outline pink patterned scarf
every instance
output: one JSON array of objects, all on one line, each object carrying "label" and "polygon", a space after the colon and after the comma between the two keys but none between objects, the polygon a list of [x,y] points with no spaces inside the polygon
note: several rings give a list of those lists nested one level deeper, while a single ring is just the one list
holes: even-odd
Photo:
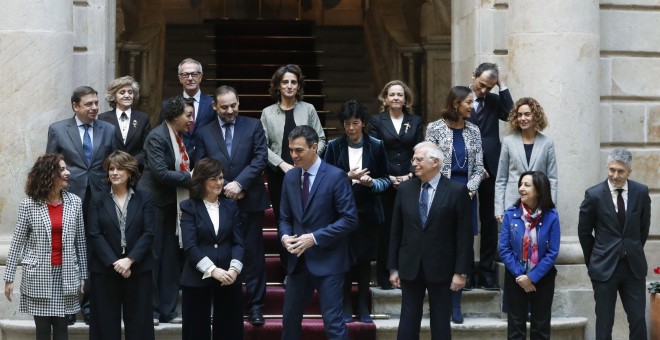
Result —
[{"label": "pink patterned scarf", "polygon": [[522,257],[527,272],[528,272],[537,265],[539,260],[538,255],[538,235],[537,230],[534,230],[540,221],[542,216],[542,211],[537,208],[534,212],[522,202],[523,212],[522,219],[525,224],[525,229],[523,241],[523,252]]}]

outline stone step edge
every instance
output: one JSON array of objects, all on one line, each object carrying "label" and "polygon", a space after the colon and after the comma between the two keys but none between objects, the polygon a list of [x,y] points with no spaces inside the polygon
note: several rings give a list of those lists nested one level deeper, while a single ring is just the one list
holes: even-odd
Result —
[{"label": "stone step edge", "polygon": [[[451,324],[452,329],[464,331],[501,330],[506,330],[507,326],[507,319],[493,318],[466,318],[463,324]],[[35,327],[33,320],[6,320],[0,320],[0,329],[4,332],[8,332],[16,334],[34,334]],[[588,319],[583,317],[556,317],[551,319],[551,325],[552,329],[570,329],[586,327]],[[399,325],[399,319],[386,319],[382,320],[374,320],[378,332],[397,332]],[[156,334],[176,334],[181,332],[181,324],[174,324],[165,323],[154,327]],[[88,326],[78,321],[76,324],[68,327],[70,334],[84,334],[88,333]],[[421,329],[426,332],[430,331],[430,327],[429,318],[422,318]]]},{"label": "stone step edge", "polygon": [[[466,318],[463,324],[457,324],[451,323],[451,328],[454,330],[479,332],[485,330],[507,330],[507,320],[499,318]],[[553,317],[551,320],[551,326],[553,330],[568,329],[583,328],[587,326],[588,319],[584,317]],[[383,320],[374,320],[378,332],[396,332],[399,327],[399,319],[387,319]],[[421,328],[422,332],[430,332],[430,319],[426,317],[422,319]]]}]

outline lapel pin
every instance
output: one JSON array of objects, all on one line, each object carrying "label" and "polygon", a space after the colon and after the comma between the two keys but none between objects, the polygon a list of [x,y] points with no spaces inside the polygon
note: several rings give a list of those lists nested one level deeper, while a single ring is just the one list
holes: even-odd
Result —
[{"label": "lapel pin", "polygon": [[407,133],[408,130],[411,126],[409,122],[407,122],[403,125],[405,126],[405,130],[404,133]]},{"label": "lapel pin", "polygon": [[138,124],[137,120],[133,120],[132,124],[135,129],[137,126],[137,122]]}]

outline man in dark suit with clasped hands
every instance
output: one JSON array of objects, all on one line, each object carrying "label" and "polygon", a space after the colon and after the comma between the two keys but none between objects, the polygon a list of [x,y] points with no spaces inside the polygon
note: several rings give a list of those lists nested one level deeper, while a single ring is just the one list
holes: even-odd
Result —
[{"label": "man in dark suit with clasped hands", "polygon": [[347,239],[348,234],[358,226],[357,212],[347,173],[323,161],[317,154],[319,137],[311,126],[301,125],[294,128],[288,136],[290,152],[295,168],[285,174],[282,189],[279,224],[279,237],[289,256],[287,266],[288,275],[283,308],[283,340],[301,340],[303,309],[310,300],[315,289],[318,293],[326,336],[330,340],[349,340],[348,332],[343,313],[343,294],[344,274],[350,269],[351,261]]},{"label": "man in dark suit with clasped hands", "polygon": [[614,149],[609,155],[607,161],[608,180],[586,190],[584,199],[580,207],[578,227],[578,234],[594,292],[596,320],[596,339],[600,340],[611,339],[618,291],[629,323],[629,339],[647,339],[645,316],[646,295],[645,288],[645,279],[647,272],[647,262],[643,248],[649,233],[651,212],[649,191],[648,186],[628,179],[631,173],[632,155],[627,149]]},{"label": "man in dark suit with clasped hands", "polygon": [[442,161],[442,152],[434,143],[422,142],[415,146],[412,162],[415,178],[400,184],[394,206],[391,230],[388,266],[391,272],[390,281],[394,287],[401,288],[402,292],[401,314],[397,340],[413,340],[419,338],[425,292],[428,290],[430,304],[432,339],[451,339],[450,319],[451,307],[451,292],[460,290],[465,286],[467,273],[469,272],[473,256],[472,215],[469,192],[466,186],[442,176],[440,172]]},{"label": "man in dark suit with clasped hands", "polygon": [[208,124],[197,131],[195,144],[196,146],[195,163],[207,156],[213,158],[223,163],[226,184],[222,191],[228,198],[236,200],[240,211],[243,230],[245,252],[242,276],[246,285],[247,297],[247,309],[250,322],[254,325],[263,325],[265,321],[262,313],[266,289],[266,277],[263,239],[262,235],[265,209],[269,206],[268,198],[262,176],[267,163],[267,143],[261,122],[254,118],[239,116],[239,101],[236,90],[229,86],[220,86],[215,90],[213,103],[218,119],[213,123]]}]

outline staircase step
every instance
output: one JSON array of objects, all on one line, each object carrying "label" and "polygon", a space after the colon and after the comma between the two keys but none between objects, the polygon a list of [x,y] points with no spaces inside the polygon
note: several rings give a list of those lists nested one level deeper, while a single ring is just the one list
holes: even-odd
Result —
[{"label": "staircase step", "polygon": [[313,36],[314,32],[315,22],[303,20],[217,20],[207,20],[206,23],[214,25],[216,36],[237,36],[244,35],[251,36],[264,34],[282,36]]},{"label": "staircase step", "polygon": [[[464,324],[451,324],[452,334],[452,339],[457,340],[507,339],[507,323],[506,319],[494,318],[465,318]],[[588,319],[581,317],[560,317],[551,319],[552,334],[552,338],[556,340],[579,340],[584,339],[585,331]],[[387,320],[374,320],[377,330],[377,338],[380,340],[395,340],[399,326],[399,320],[394,318]],[[429,318],[424,318],[421,323],[420,340],[431,339],[431,332]],[[527,326],[529,333],[529,322]]]},{"label": "staircase step", "polygon": [[[481,289],[476,289],[469,291],[464,291],[462,297],[461,306],[463,314],[467,317],[497,317],[501,316],[501,295],[500,291],[488,291]],[[401,307],[401,290],[397,289],[387,290],[383,290],[379,288],[372,288],[373,298],[373,313],[378,314],[388,314],[394,316],[399,316]],[[424,315],[429,316],[428,301],[428,295],[424,303]]]},{"label": "staircase step", "polygon": [[243,50],[313,50],[315,45],[315,36],[278,36],[274,35],[236,36],[228,36],[211,36],[207,38],[214,42],[218,50],[232,49]]},{"label": "staircase step", "polygon": [[[282,64],[277,64],[270,62],[259,64],[234,64],[229,67],[224,65],[219,65],[214,62],[204,66],[205,75],[221,78],[265,78],[270,79],[274,73]],[[305,63],[298,65],[301,69],[306,78],[316,79],[320,79],[319,77],[322,67],[321,65],[312,65]]]},{"label": "staircase step", "polygon": [[[266,319],[266,323],[262,326],[253,326],[246,322],[245,325],[244,340],[280,339],[282,328],[282,319]],[[367,324],[356,322],[347,324],[350,339],[371,340],[376,340],[376,328],[375,324]],[[326,339],[323,327],[323,320],[319,319],[303,319],[303,329],[301,339]]]},{"label": "staircase step", "polygon": [[[264,315],[282,315],[284,302],[285,290],[285,286],[269,285],[267,287],[264,304],[262,311]],[[317,291],[315,291],[311,300],[304,310],[305,315],[321,315]],[[357,287],[354,286],[352,290],[352,301],[357,301]]]}]

